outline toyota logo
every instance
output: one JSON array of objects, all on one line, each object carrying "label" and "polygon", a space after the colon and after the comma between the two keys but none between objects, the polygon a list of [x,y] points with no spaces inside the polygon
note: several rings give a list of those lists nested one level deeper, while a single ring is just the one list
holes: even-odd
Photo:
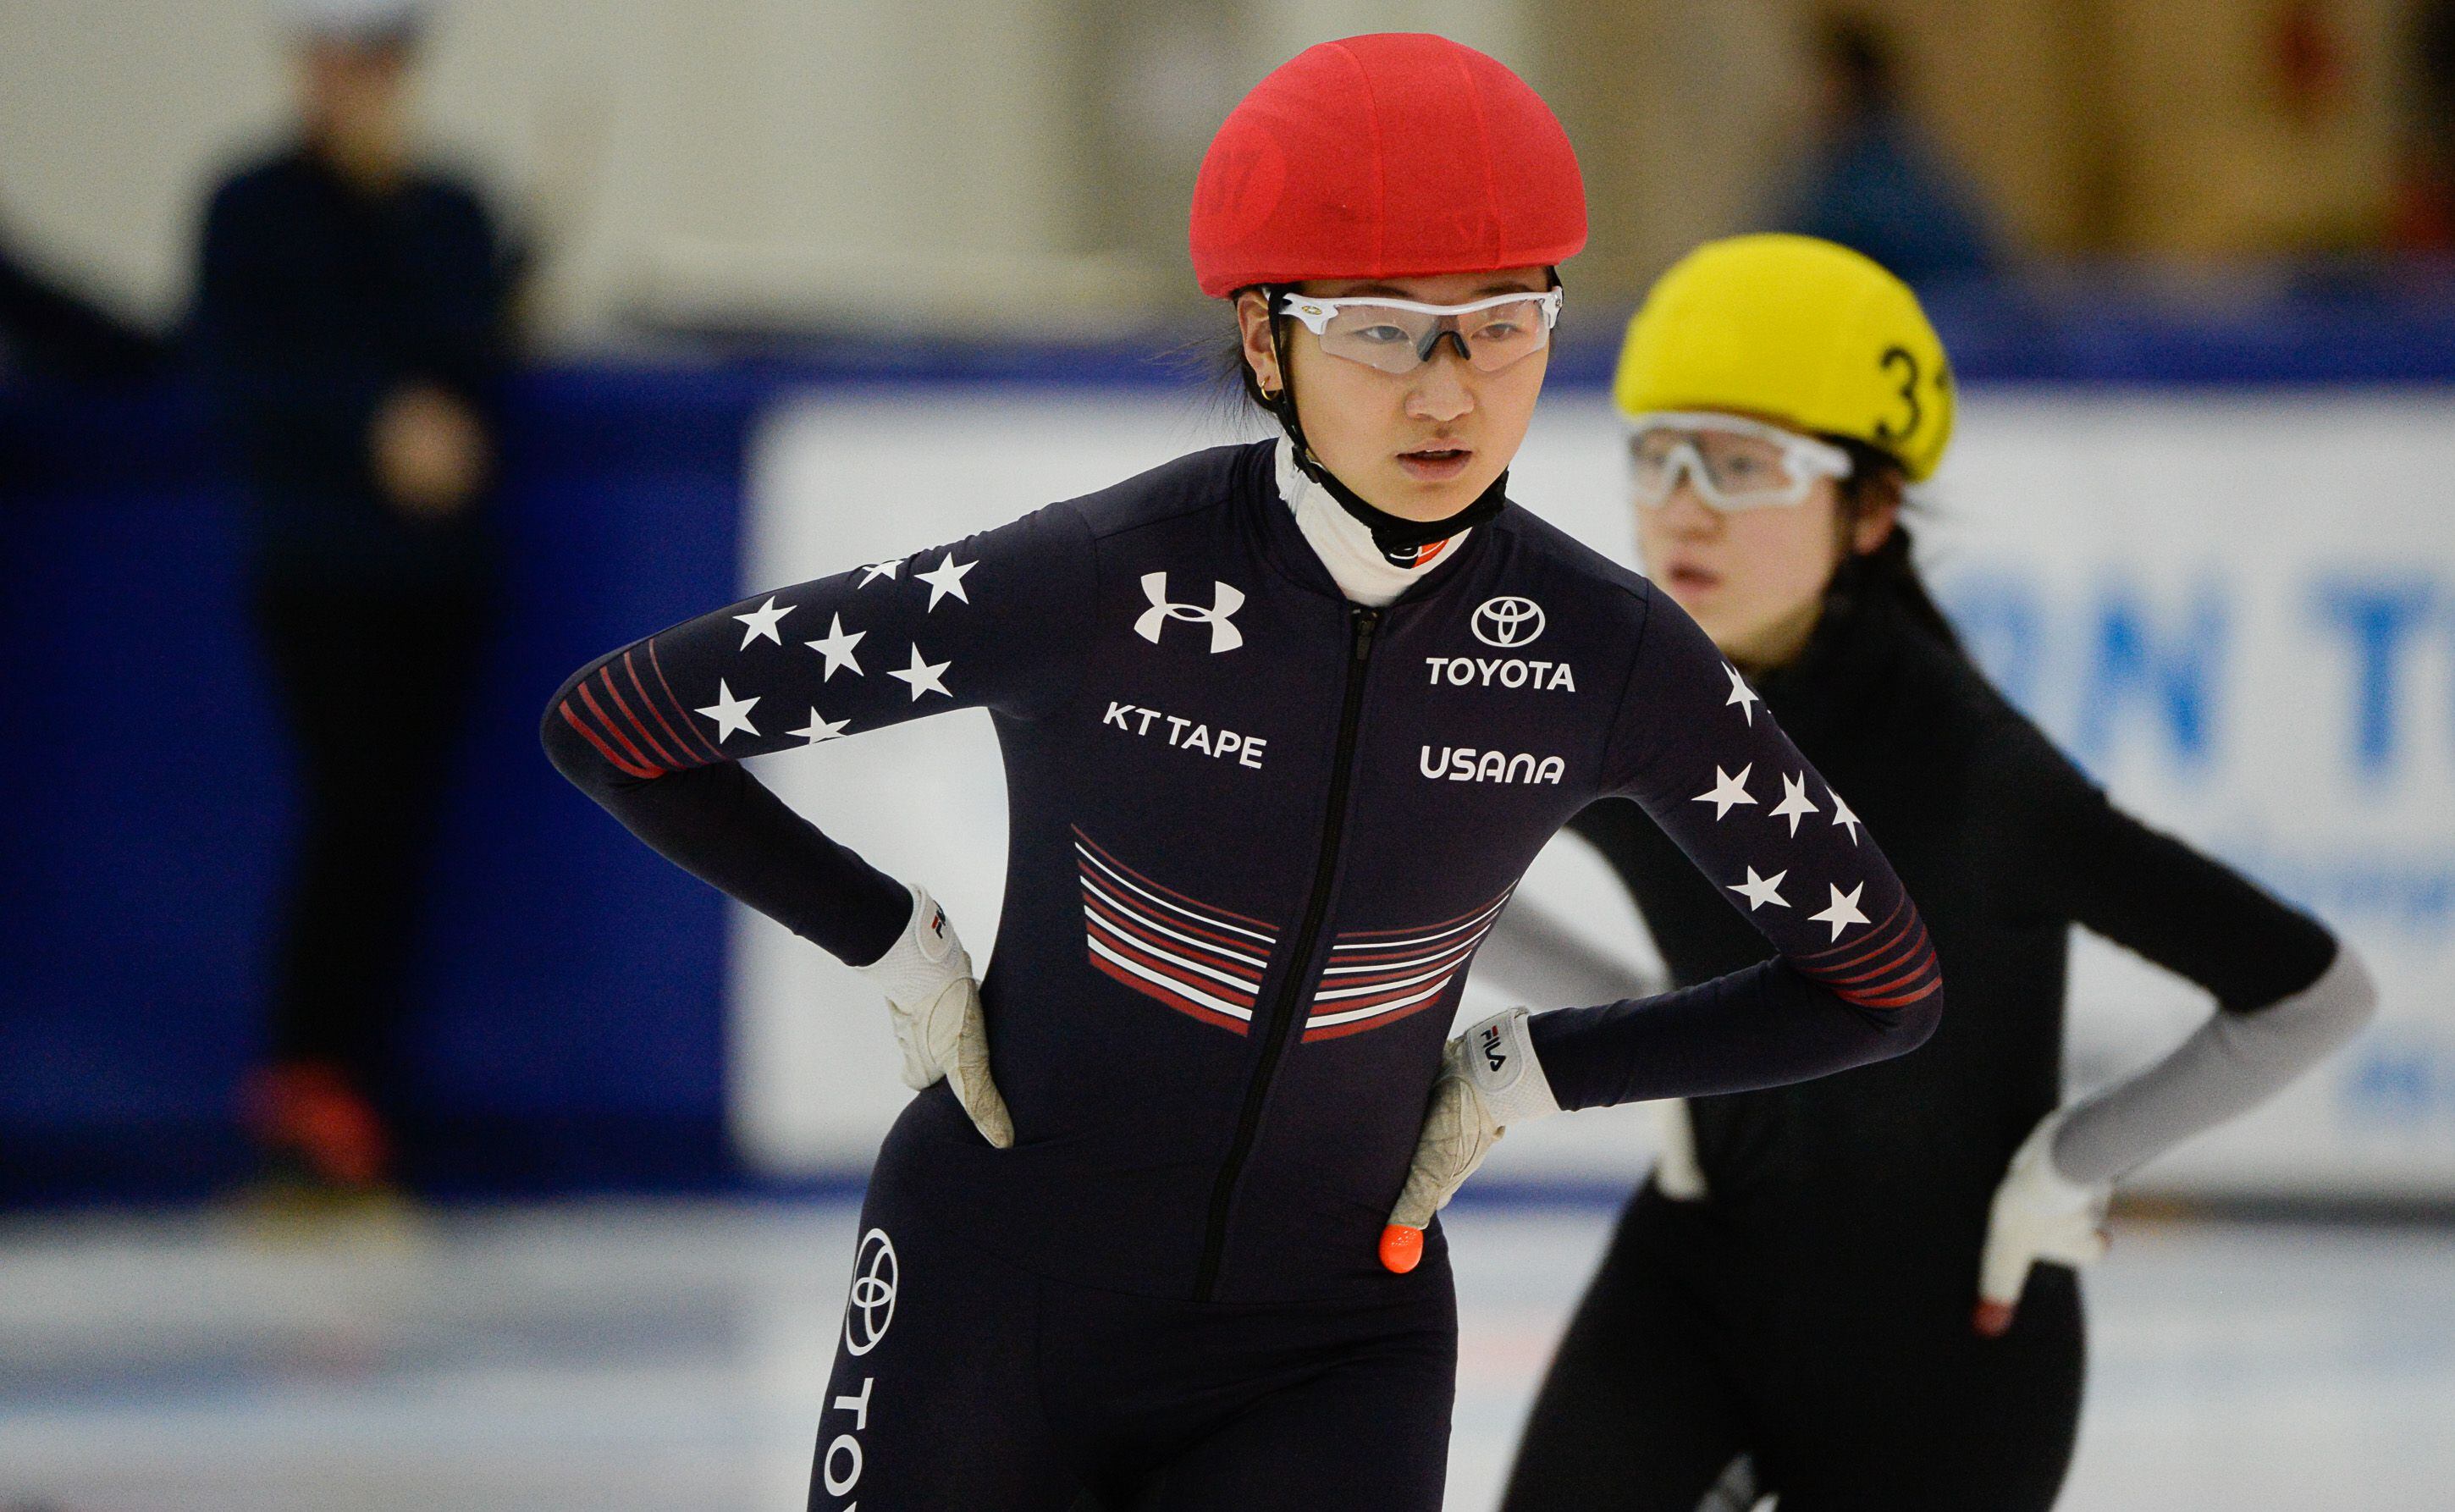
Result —
[{"label": "toyota logo", "polygon": [[1541,636],[1546,626],[1545,611],[1532,600],[1516,596],[1500,596],[1485,601],[1472,614],[1471,627],[1475,637],[1484,644],[1500,648],[1511,648],[1530,644]]},{"label": "toyota logo", "polygon": [[865,1356],[883,1338],[891,1323],[896,1298],[899,1267],[896,1253],[889,1237],[882,1229],[872,1228],[862,1237],[856,1257],[856,1274],[851,1285],[845,1317],[845,1347],[850,1356]]}]

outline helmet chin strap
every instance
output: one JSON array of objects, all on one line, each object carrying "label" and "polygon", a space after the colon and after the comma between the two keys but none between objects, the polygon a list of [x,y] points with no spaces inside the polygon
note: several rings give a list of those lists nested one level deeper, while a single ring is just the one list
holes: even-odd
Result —
[{"label": "helmet chin strap", "polygon": [[[1495,518],[1506,504],[1507,470],[1463,510],[1434,521],[1416,521],[1389,513],[1365,501],[1323,465],[1312,452],[1298,416],[1282,317],[1271,316],[1272,341],[1281,378],[1281,389],[1269,398],[1270,409],[1291,440],[1296,465],[1351,516],[1367,526],[1383,556],[1397,566],[1413,566],[1423,547],[1454,536]],[[1267,296],[1276,303],[1275,289]]]}]

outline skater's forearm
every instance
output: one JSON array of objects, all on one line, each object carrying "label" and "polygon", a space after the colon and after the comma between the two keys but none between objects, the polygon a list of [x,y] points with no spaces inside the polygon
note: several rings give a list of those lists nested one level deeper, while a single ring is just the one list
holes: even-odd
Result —
[{"label": "skater's forearm", "polygon": [[1701,984],[1639,999],[1538,1014],[1530,1021],[1530,1032],[1555,1097],[1563,1109],[1751,1091],[1801,1081],[1907,1053],[1932,1035],[1942,1011],[1942,993],[1933,991],[1897,1009],[1872,1007],[1836,993],[1777,958]]},{"label": "skater's forearm", "polygon": [[2119,1176],[2188,1138],[2260,1105],[2359,1032],[2374,1013],[2376,991],[2357,954],[2341,947],[2332,965],[2309,987],[2255,1011],[2219,1011],[2163,1059],[2077,1104],[2065,1117],[2053,1144],[2056,1169],[2068,1180],[2092,1183]]},{"label": "skater's forearm", "polygon": [[856,967],[878,961],[908,922],[912,899],[904,887],[815,828],[737,763],[744,757],[824,746],[840,739],[956,708],[984,707],[1015,721],[1038,720],[1064,703],[1080,678],[1088,622],[1073,608],[1092,594],[1089,529],[1071,506],[1055,505],[946,546],[762,593],[675,625],[595,661],[565,683],[545,709],[540,737],[556,767],[659,854]]},{"label": "skater's forearm", "polygon": [[2373,1011],[2375,991],[2362,964],[2317,918],[2270,894],[2250,878],[2124,812],[2060,754],[2038,739],[2015,750],[2003,769],[2004,790],[2013,800],[1994,844],[2007,848],[1988,867],[2010,880],[2002,901],[2025,914],[2067,917],[2205,989],[2220,1011],[2165,1058],[2073,1107],[2056,1133],[2052,1154],[2059,1175],[2075,1182],[2104,1182],[2265,1100],[2358,1032]]},{"label": "skater's forearm", "polygon": [[724,763],[651,777],[631,776],[613,766],[578,727],[559,717],[564,699],[558,697],[542,725],[543,743],[556,768],[659,854],[851,964],[863,966],[883,956],[903,928],[912,906],[905,887],[821,832],[738,764]]}]

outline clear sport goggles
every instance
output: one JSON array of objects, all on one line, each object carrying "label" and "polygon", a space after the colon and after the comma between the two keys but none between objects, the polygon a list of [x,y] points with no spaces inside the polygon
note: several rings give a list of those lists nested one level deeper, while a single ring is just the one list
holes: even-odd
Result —
[{"label": "clear sport goggles", "polygon": [[1446,337],[1476,370],[1495,373],[1547,347],[1560,309],[1562,291],[1556,288],[1538,294],[1512,293],[1454,305],[1439,305],[1386,296],[1319,297],[1288,293],[1282,296],[1281,313],[1298,320],[1315,335],[1325,352],[1392,374],[1405,374],[1429,361]]},{"label": "clear sport goggles", "polygon": [[1736,416],[1703,413],[1659,412],[1633,417],[1626,421],[1631,486],[1636,503],[1649,509],[1667,503],[1685,474],[1701,501],[1722,512],[1799,505],[1807,500],[1818,480],[1847,478],[1854,468],[1848,453],[1823,440]]}]

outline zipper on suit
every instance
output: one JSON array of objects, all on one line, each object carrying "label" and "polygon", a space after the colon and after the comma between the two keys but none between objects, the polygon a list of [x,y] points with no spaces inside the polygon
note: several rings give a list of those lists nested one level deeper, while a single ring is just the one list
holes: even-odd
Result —
[{"label": "zipper on suit", "polygon": [[1329,907],[1347,812],[1365,684],[1380,611],[1357,605],[1350,610],[1349,654],[1337,741],[1333,756],[1328,805],[1309,898],[1295,936],[1304,954],[1292,961],[1265,1022],[1256,1025],[1263,1037],[1262,1051],[1248,1088],[1234,1139],[1214,1184],[1195,1287],[1196,1299],[1209,1301],[1215,1289],[1223,1258],[1228,1216],[1241,1174],[1255,1138],[1264,1105],[1279,1061],[1304,1017],[1304,1000],[1312,979],[1319,952],[1317,939]]}]

